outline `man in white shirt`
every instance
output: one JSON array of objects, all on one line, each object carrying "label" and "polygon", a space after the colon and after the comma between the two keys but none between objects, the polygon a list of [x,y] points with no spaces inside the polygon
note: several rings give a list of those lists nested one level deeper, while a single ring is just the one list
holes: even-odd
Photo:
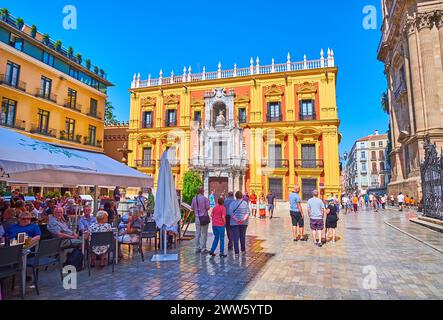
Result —
[{"label": "man in white shirt", "polygon": [[342,204],[344,208],[345,212],[345,214],[347,214],[349,202],[349,197],[348,199],[347,195],[344,195],[342,199]]},{"label": "man in white shirt", "polygon": [[374,195],[372,194],[370,194],[369,197],[369,207],[372,207],[372,204],[374,199]]},{"label": "man in white shirt", "polygon": [[405,197],[402,193],[401,191],[397,197],[398,204],[401,212],[402,210],[403,212],[403,205]]}]

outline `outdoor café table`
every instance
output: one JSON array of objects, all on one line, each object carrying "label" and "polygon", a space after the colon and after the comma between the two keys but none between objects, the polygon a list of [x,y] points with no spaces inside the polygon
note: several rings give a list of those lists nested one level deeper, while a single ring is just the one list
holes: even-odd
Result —
[{"label": "outdoor caf\u00e9 table", "polygon": [[26,287],[26,280],[27,262],[27,258],[30,253],[31,253],[31,249],[38,246],[38,242],[34,242],[29,246],[23,247],[22,254],[22,276],[21,274],[22,280],[22,292],[23,296],[25,295]]},{"label": "outdoor caf\u00e9 table", "polygon": [[[114,232],[115,244],[115,248],[114,252],[115,256],[115,263],[118,264],[118,250],[119,246],[118,235],[118,229],[116,228],[112,228],[113,234]],[[83,234],[81,238],[82,241],[81,248],[83,256],[85,255],[85,250],[86,252],[85,246],[86,248],[86,243],[85,234]],[[85,267],[86,260],[87,259],[83,259],[84,265]]]}]

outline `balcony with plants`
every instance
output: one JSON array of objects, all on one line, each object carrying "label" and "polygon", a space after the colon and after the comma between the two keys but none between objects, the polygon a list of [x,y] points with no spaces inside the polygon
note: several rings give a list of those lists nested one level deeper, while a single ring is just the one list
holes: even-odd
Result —
[{"label": "balcony with plants", "polygon": [[21,91],[26,92],[26,88],[27,84],[25,82],[21,81],[18,79],[14,79],[4,74],[0,74],[0,85],[5,85]]}]

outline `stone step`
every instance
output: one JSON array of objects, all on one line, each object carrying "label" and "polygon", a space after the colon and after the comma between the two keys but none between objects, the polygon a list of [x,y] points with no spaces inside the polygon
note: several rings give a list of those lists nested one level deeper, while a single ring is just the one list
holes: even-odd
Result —
[{"label": "stone step", "polygon": [[426,222],[437,224],[443,226],[443,221],[438,219],[427,217],[418,217],[418,219]]},{"label": "stone step", "polygon": [[410,219],[410,222],[423,226],[438,232],[443,233],[443,226],[439,224],[428,222],[418,218],[414,218]]}]

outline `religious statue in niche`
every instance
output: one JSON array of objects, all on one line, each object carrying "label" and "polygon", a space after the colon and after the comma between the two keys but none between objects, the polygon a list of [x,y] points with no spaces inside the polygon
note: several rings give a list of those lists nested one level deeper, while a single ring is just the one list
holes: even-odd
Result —
[{"label": "religious statue in niche", "polygon": [[226,124],[226,120],[222,110],[221,111],[220,109],[219,114],[216,119],[216,126],[225,126]]}]

